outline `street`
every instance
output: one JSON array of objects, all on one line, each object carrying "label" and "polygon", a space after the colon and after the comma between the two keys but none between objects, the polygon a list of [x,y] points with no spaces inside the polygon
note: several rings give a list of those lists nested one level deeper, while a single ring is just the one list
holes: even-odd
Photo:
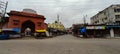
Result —
[{"label": "street", "polygon": [[120,54],[120,39],[92,39],[94,38],[88,39],[84,39],[75,37],[71,35],[62,35],[64,36],[59,36],[51,38],[45,39],[29,39],[27,40],[23,39],[25,40],[20,39],[4,40],[0,40],[0,54]]}]

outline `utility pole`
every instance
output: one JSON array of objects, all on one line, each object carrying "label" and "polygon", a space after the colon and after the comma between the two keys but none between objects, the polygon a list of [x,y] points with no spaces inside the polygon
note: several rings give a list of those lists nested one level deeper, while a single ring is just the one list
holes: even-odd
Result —
[{"label": "utility pole", "polygon": [[89,36],[85,35],[87,34],[86,29],[86,23],[87,25],[86,20],[87,15],[86,14],[83,18],[84,23],[83,26],[85,28],[82,28],[86,31],[83,33],[83,37],[87,38]]},{"label": "utility pole", "polygon": [[57,21],[59,24],[59,14],[57,14]]},{"label": "utility pole", "polygon": [[0,12],[1,10],[0,15],[0,28],[1,30],[4,23],[6,21],[4,20],[7,8],[8,2],[4,2],[0,1]]},{"label": "utility pole", "polygon": [[0,17],[4,17],[6,13],[8,2],[4,2],[0,1],[0,8],[1,12],[0,15],[1,13]]},{"label": "utility pole", "polygon": [[87,15],[86,15],[83,17],[84,25],[86,24],[86,19]]},{"label": "utility pole", "polygon": [[5,7],[5,11],[3,16],[5,17],[6,12],[7,10],[8,2],[6,2]]},{"label": "utility pole", "polygon": [[85,25],[86,23],[86,19],[84,15],[83,20]]}]

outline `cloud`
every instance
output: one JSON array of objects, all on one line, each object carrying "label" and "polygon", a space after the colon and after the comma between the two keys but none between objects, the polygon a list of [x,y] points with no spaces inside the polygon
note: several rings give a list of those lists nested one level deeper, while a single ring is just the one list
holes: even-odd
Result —
[{"label": "cloud", "polygon": [[64,27],[69,27],[73,25],[71,24],[78,23],[83,23],[83,16],[87,15],[86,20],[88,20],[86,21],[90,23],[90,17],[91,17],[100,11],[113,4],[120,4],[120,0],[0,0],[3,1],[8,1],[9,3],[7,11],[9,12],[11,10],[15,10],[22,11],[22,9],[26,8],[30,8],[36,10],[38,14],[44,15],[47,19],[46,20],[47,23],[51,23],[55,21],[57,18],[57,14],[61,15],[60,16],[60,21],[66,26]]}]

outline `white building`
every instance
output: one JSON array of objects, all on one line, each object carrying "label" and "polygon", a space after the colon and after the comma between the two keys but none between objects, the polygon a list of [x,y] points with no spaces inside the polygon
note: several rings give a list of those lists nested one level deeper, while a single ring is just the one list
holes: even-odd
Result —
[{"label": "white building", "polygon": [[120,4],[116,4],[118,5],[112,5],[105,9],[101,11],[92,17],[91,18],[91,24],[101,24],[114,25],[112,24],[116,25],[114,24],[120,24]]}]

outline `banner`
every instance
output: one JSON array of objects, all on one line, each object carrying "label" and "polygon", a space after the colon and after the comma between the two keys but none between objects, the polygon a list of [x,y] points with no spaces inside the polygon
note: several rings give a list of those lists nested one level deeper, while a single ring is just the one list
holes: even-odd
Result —
[{"label": "banner", "polygon": [[86,29],[105,29],[107,27],[105,26],[87,26]]}]

